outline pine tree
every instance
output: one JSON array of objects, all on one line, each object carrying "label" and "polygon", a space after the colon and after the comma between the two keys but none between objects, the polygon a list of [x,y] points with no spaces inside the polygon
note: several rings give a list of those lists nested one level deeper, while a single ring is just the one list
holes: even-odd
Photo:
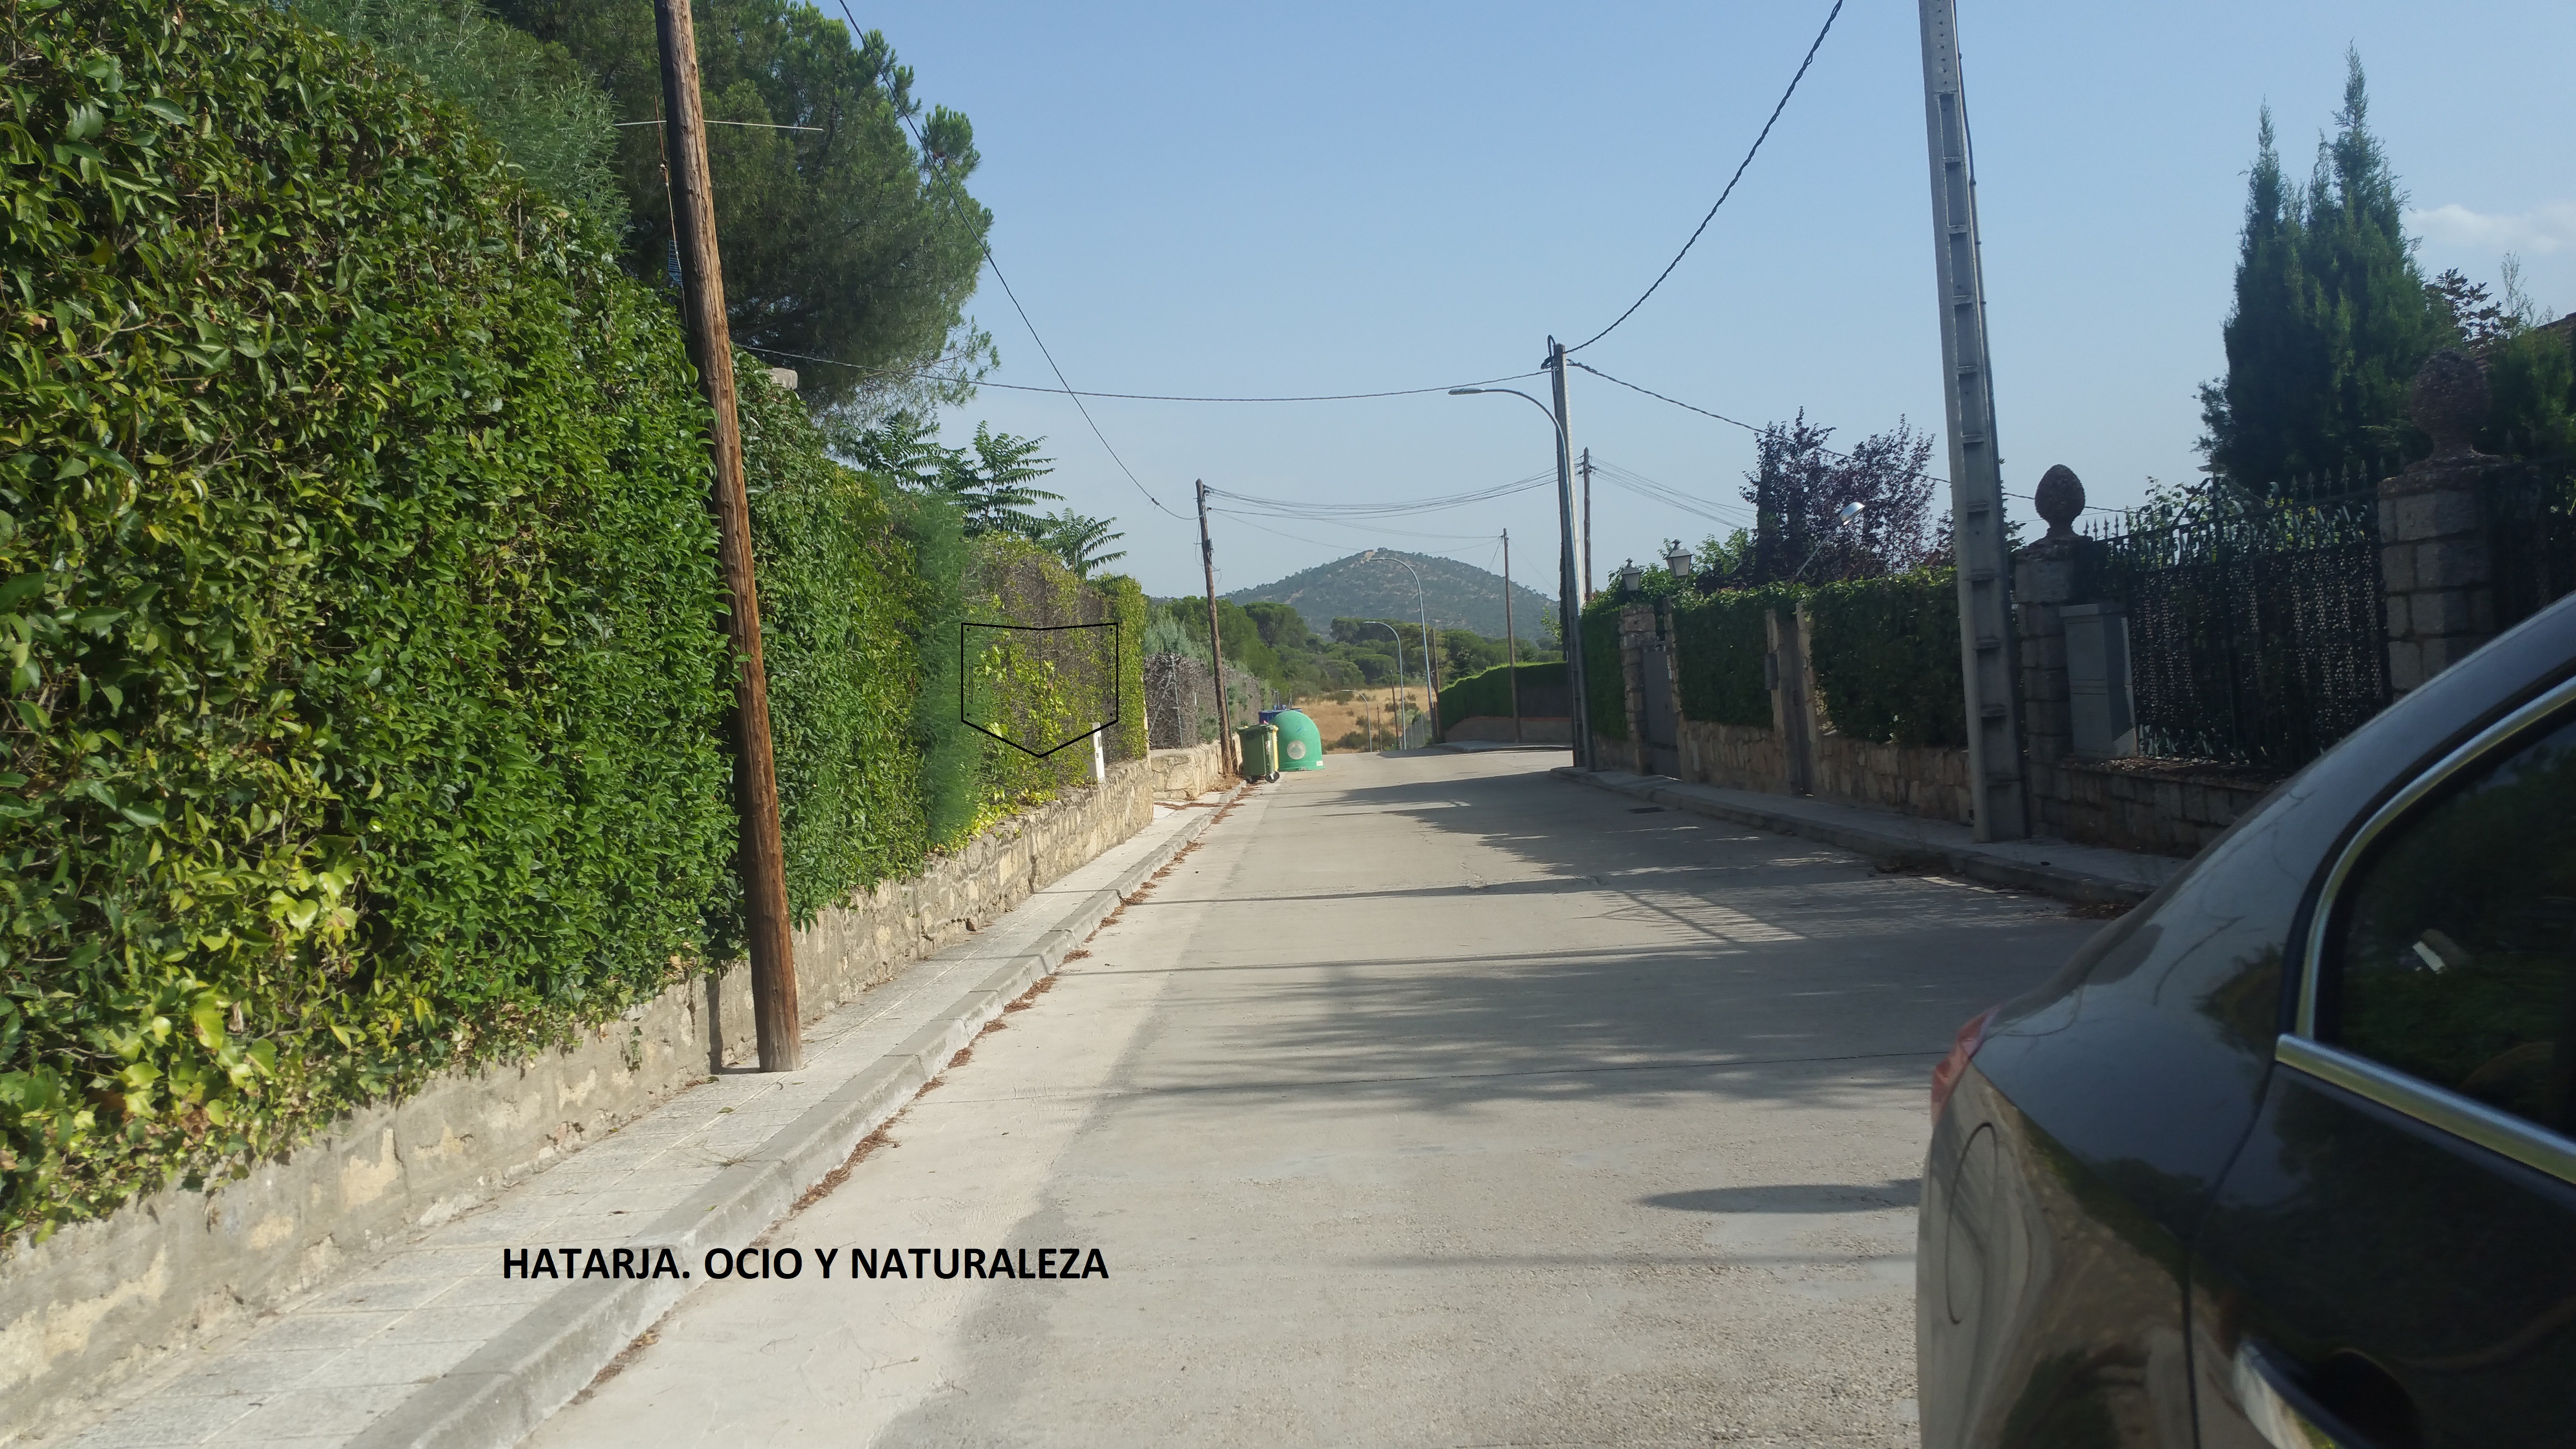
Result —
[{"label": "pine tree", "polygon": [[2404,196],[2368,123],[2366,82],[2358,54],[2348,52],[2348,80],[2332,134],[2320,139],[2315,167],[2304,191],[2292,190],[2280,166],[2268,107],[2262,114],[2237,272],[2235,306],[2223,329],[2228,375],[2203,387],[2204,450],[2220,476],[2249,491],[2272,493],[2403,452],[2416,442],[2406,411],[2413,374],[2425,357],[2451,339],[2446,314],[2429,291],[2402,228]]}]

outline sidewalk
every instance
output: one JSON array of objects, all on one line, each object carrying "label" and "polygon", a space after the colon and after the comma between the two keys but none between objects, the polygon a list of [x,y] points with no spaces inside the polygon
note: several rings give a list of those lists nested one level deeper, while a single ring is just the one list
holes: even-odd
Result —
[{"label": "sidewalk", "polygon": [[580,1250],[638,1248],[649,1263],[666,1247],[680,1269],[696,1271],[707,1248],[741,1246],[757,1236],[903,1106],[1008,1002],[1049,973],[1137,888],[1207,830],[1231,795],[1209,794],[1194,806],[1156,808],[1154,821],[1128,841],[1041,891],[965,944],[927,959],[806,1028],[806,1067],[792,1073],[725,1072],[507,1192],[487,1207],[428,1230],[359,1274],[261,1322],[237,1340],[162,1368],[155,1386],[72,1441],[80,1449],[213,1444],[490,1449],[516,1444],[690,1290],[686,1278],[504,1279],[502,1250]]},{"label": "sidewalk", "polygon": [[1614,770],[1585,771],[1568,765],[1551,771],[1560,777],[1672,808],[1816,840],[1880,860],[1920,862],[1989,883],[2041,892],[2074,902],[2135,904],[2179,872],[2187,862],[2175,858],[2077,844],[2049,837],[1978,844],[1968,826],[1795,796],[1736,790]]}]

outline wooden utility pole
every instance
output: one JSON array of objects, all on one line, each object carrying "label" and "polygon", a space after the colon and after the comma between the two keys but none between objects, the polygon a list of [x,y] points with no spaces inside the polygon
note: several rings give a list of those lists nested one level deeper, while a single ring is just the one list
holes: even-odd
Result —
[{"label": "wooden utility pole", "polygon": [[727,631],[740,667],[736,683],[734,785],[738,817],[737,866],[742,888],[759,1063],[762,1071],[792,1071],[801,1065],[801,1032],[754,567],[732,357],[712,201],[690,0],[655,0],[674,226],[689,352],[713,413],[709,444],[715,469],[711,504],[718,526],[719,560],[728,593]]},{"label": "wooden utility pole", "polygon": [[1949,436],[1953,527],[1974,837],[1979,842],[2021,839],[2028,835],[2013,636],[2012,564],[2006,539],[1972,168],[1956,29],[1955,0],[1919,0],[1945,405]]},{"label": "wooden utility pole", "polygon": [[1202,536],[1203,565],[1205,570],[1212,667],[1217,699],[1221,764],[1227,769],[1235,769],[1239,765],[1234,746],[1224,679],[1216,592],[1214,587],[1212,542],[1209,530],[1207,504],[1207,490],[1203,480],[1196,482],[1198,518]]},{"label": "wooden utility pole", "polygon": [[1523,743],[1520,705],[1517,686],[1516,640],[1514,632],[1510,572],[1509,536],[1506,528],[1501,534],[1507,645],[1507,674],[1513,723],[1513,742],[1517,745]]}]

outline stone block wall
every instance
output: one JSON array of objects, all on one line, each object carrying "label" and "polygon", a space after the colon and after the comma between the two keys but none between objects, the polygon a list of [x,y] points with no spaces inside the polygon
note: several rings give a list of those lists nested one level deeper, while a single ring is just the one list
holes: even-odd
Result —
[{"label": "stone block wall", "polygon": [[1785,754],[1777,732],[1766,727],[1719,724],[1685,719],[1681,722],[1679,746],[1687,779],[1724,788],[1782,793],[1786,788]]},{"label": "stone block wall", "polygon": [[1186,747],[1152,750],[1148,760],[1152,773],[1152,793],[1154,800],[1185,801],[1219,788],[1226,782],[1226,768],[1220,746],[1215,741]]},{"label": "stone block wall", "polygon": [[[303,1146],[208,1191],[169,1188],[38,1243],[18,1242],[0,1258],[0,1444],[19,1442],[96,1392],[360,1264],[413,1233],[478,1205],[706,1078],[714,1067],[756,1060],[748,967],[738,962],[719,974],[693,977],[568,1044],[510,1063],[443,1075],[409,1098],[351,1112]],[[1220,782],[1214,744],[1109,765],[1106,779],[990,829],[914,877],[882,883],[795,933],[801,1009],[810,1021],[956,941],[1142,829],[1165,782],[1193,796]]]},{"label": "stone block wall", "polygon": [[1814,736],[1812,797],[1963,824],[1970,824],[1972,803],[1967,750],[1959,747],[1908,747],[1860,739],[1827,729]]},{"label": "stone block wall", "polygon": [[2177,856],[2194,855],[2271,792],[2278,780],[2254,774],[2214,770],[2207,767],[2135,758],[2100,762],[2067,761],[2060,764],[2062,826],[2053,832],[2071,841]]}]

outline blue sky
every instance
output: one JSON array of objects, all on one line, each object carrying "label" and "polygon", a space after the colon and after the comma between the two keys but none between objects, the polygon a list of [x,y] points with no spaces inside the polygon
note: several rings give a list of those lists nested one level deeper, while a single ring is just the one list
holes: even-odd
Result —
[{"label": "blue sky", "polygon": [[[1689,235],[1758,130],[1830,5],[1049,5],[910,0],[854,9],[916,71],[916,94],[970,115],[984,161],[971,187],[995,211],[994,254],[1073,385],[1099,391],[1275,395],[1431,387],[1531,370],[1549,336],[1588,338],[1636,298]],[[2288,162],[2299,172],[2338,103],[2348,43],[2369,68],[2374,123],[2410,196],[2427,273],[2452,265],[2492,284],[2504,252],[2519,252],[2529,292],[2559,313],[2576,307],[2576,99],[2563,74],[2576,45],[2576,6],[2558,3],[2072,5],[1964,0],[1959,15],[1976,148],[2005,487],[2025,494],[2050,463],[2073,466],[2098,504],[2117,505],[2197,467],[2195,385],[2224,371],[2220,342],[2258,106],[2272,105]],[[1733,198],[1657,296],[1582,358],[1615,375],[1749,422],[1807,413],[1851,440],[1905,418],[1942,427],[1916,10],[1894,0],[1849,0],[1808,77]],[[1146,491],[1187,516],[1194,478],[1241,494],[1345,502],[1450,494],[1549,469],[1550,426],[1523,403],[1437,394],[1354,403],[1227,406],[1092,400],[1091,415]],[[1219,588],[1251,586],[1370,545],[1443,553],[1492,568],[1497,531],[1512,530],[1514,575],[1552,592],[1557,525],[1550,492],[1375,526],[1217,518]],[[1119,519],[1130,569],[1157,595],[1199,589],[1195,523],[1157,511],[1064,398],[989,388],[943,423],[961,441],[977,423],[1046,437],[1070,505]],[[1576,373],[1571,408],[1577,446],[1737,517],[1751,435]],[[1721,525],[1596,482],[1595,574]],[[1002,349],[1001,382],[1053,386],[1046,363],[989,271],[971,309]]]}]

